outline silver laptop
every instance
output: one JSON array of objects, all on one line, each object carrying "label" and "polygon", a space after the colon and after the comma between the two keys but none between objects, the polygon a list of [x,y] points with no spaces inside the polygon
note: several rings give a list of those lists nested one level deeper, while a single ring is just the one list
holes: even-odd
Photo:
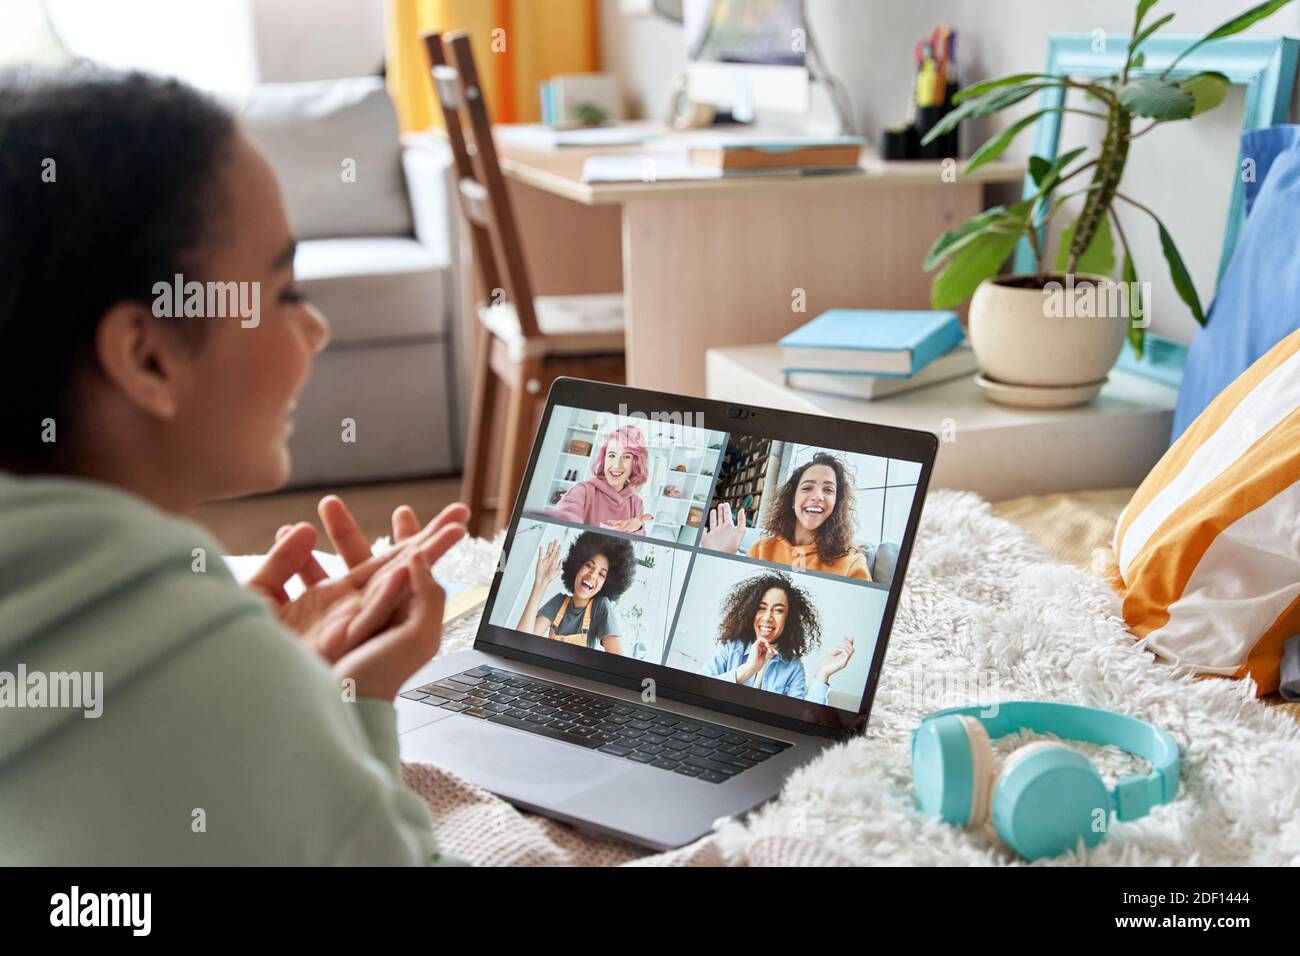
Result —
[{"label": "silver laptop", "polygon": [[473,650],[433,660],[405,686],[397,701],[401,756],[448,769],[523,808],[657,850],[681,846],[707,833],[719,818],[743,813],[778,794],[790,772],[866,725],[937,447],[932,434],[561,378],[551,391]]}]

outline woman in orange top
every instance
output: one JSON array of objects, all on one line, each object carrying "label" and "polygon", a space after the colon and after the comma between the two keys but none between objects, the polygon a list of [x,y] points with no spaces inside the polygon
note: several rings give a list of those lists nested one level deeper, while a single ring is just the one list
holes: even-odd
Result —
[{"label": "woman in orange top", "polygon": [[[780,489],[767,514],[763,537],[748,550],[747,556],[804,570],[816,571],[871,581],[864,555],[852,544],[856,527],[856,512],[852,481],[843,460],[825,452],[817,452],[809,461],[795,469]],[[729,505],[723,502],[712,510],[708,529],[701,537],[701,547],[733,553],[739,551],[745,528],[745,514],[743,508],[734,519]]]}]

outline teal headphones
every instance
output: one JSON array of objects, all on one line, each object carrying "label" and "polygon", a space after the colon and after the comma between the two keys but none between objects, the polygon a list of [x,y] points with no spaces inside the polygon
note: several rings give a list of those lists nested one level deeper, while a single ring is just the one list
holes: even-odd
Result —
[{"label": "teal headphones", "polygon": [[[944,709],[926,716],[913,733],[911,759],[918,808],[950,824],[976,830],[991,824],[1003,844],[1030,861],[1074,850],[1081,839],[1087,847],[1098,845],[1108,831],[1111,811],[1120,822],[1142,818],[1155,806],[1172,801],[1179,787],[1179,748],[1168,732],[1135,718],[1095,708],[1057,703],[1022,701]],[[1025,730],[1102,745],[1112,745],[1150,761],[1153,773],[1124,777],[1109,792],[1093,763],[1079,753],[1054,742],[1037,741],[1018,748],[995,770],[990,740]]]}]

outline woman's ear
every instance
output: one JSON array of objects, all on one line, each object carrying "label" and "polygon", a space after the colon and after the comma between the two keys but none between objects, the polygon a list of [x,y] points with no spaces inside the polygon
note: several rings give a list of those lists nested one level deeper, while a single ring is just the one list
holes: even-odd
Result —
[{"label": "woman's ear", "polygon": [[103,315],[96,330],[95,350],[99,365],[108,381],[124,395],[129,402],[147,414],[160,419],[171,419],[178,413],[183,393],[188,387],[193,354],[178,330],[164,328],[164,322],[181,320],[159,319],[142,303],[123,301],[112,305]]}]

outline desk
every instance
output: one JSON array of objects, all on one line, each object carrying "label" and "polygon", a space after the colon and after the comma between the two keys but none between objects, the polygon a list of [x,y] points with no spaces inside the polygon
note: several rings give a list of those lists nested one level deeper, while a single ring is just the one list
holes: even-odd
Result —
[{"label": "desk", "polygon": [[584,183],[580,174],[586,157],[597,154],[644,154],[646,147],[529,149],[499,135],[497,141],[536,295],[623,291],[626,300],[628,381],[634,386],[694,394],[705,392],[705,353],[711,347],[770,342],[832,307],[928,308],[930,278],[920,266],[934,238],[985,207],[985,187],[995,183],[1021,183],[1024,165],[998,160],[965,177],[956,166],[956,181],[945,181],[941,162],[884,162],[865,156],[860,174],[810,176],[767,176],[681,182]]}]

